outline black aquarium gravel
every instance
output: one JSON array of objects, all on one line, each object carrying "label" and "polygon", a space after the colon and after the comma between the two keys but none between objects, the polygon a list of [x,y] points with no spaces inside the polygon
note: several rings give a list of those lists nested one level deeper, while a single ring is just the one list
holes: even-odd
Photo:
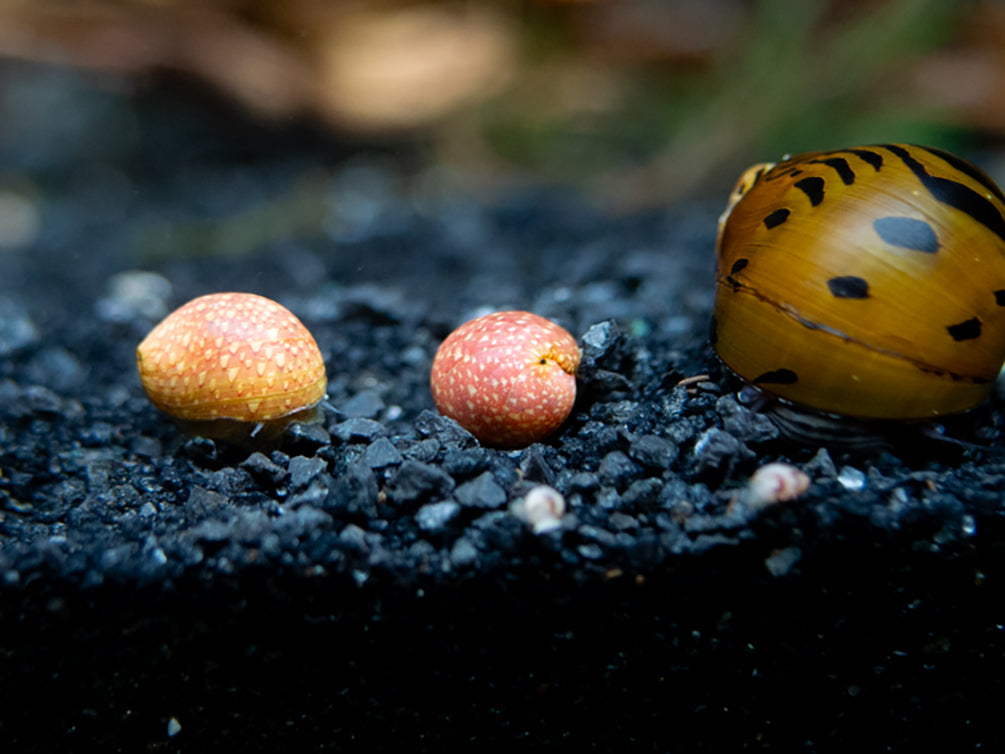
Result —
[{"label": "black aquarium gravel", "polygon": [[[61,74],[28,70],[9,74],[2,107],[11,114],[0,151],[0,750],[20,751],[432,751],[518,749],[597,751],[916,751],[937,739],[962,752],[1001,746],[1005,667],[1001,397],[948,425],[948,434],[987,449],[962,449],[908,435],[885,450],[850,452],[786,444],[769,421],[736,401],[737,382],[720,368],[707,342],[717,201],[685,203],[643,215],[612,217],[564,190],[516,190],[483,202],[449,190],[450,177],[432,169],[408,180],[384,157],[346,159],[303,135],[219,132],[163,102],[98,94]],[[281,301],[311,328],[327,361],[331,410],[321,425],[295,427],[280,449],[245,450],[184,436],[144,398],[135,369],[135,345],[167,311],[197,295],[222,290],[253,291]],[[579,339],[583,352],[578,403],[568,423],[550,440],[516,451],[489,450],[433,408],[427,378],[435,348],[453,327],[482,312],[523,308],[558,321]],[[777,459],[797,465],[812,478],[809,491],[797,501],[754,507],[736,501],[753,470]],[[510,506],[538,483],[555,487],[568,504],[560,524],[535,532]],[[318,216],[289,228],[269,214],[287,198],[309,193]]]}]

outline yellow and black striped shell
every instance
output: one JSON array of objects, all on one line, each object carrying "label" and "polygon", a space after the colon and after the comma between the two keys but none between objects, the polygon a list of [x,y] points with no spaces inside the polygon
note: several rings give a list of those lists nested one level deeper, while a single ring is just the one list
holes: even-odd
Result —
[{"label": "yellow and black striped shell", "polygon": [[967,161],[939,149],[909,145],[887,144],[797,155],[779,163],[756,165],[743,174],[718,225],[716,290],[711,341],[723,362],[746,381],[780,398],[821,411],[874,419],[921,419],[968,410],[986,399],[1005,359],[1005,195],[986,174]]}]

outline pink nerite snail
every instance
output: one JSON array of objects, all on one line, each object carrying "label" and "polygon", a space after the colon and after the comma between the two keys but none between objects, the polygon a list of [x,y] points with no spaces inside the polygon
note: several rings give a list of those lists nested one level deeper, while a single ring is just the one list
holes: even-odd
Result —
[{"label": "pink nerite snail", "polygon": [[553,433],[569,416],[576,398],[576,372],[580,359],[580,352],[575,340],[565,329],[542,317],[524,311],[505,311],[479,317],[459,327],[439,347],[432,366],[431,385],[434,400],[441,413],[455,420],[486,445],[514,448],[528,445]]}]

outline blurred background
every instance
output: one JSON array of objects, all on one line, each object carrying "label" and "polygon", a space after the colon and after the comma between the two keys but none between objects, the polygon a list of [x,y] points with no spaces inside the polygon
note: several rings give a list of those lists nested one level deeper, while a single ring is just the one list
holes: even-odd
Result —
[{"label": "blurred background", "polygon": [[253,185],[239,187],[248,201],[235,203],[246,237],[238,245],[317,222],[316,186],[364,155],[391,169],[349,172],[355,189],[401,181],[420,194],[450,191],[479,197],[523,183],[570,185],[613,211],[627,212],[691,198],[725,197],[743,167],[788,153],[882,141],[918,142],[941,146],[975,158],[995,175],[1005,128],[1005,1],[958,0],[490,0],[393,2],[366,0],[0,0],[0,205],[1,245],[30,233],[34,175],[86,165],[88,179],[114,186],[122,179],[101,164],[170,171],[190,160],[242,163],[294,144],[312,159],[277,195]]}]

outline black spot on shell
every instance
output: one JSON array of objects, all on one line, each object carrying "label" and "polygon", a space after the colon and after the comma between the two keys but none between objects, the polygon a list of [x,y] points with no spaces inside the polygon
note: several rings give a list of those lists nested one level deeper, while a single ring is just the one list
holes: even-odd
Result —
[{"label": "black spot on shell", "polygon": [[794,371],[783,368],[763,373],[754,379],[753,383],[758,385],[763,384],[781,384],[788,385],[798,383],[798,376]]},{"label": "black spot on shell", "polygon": [[981,323],[978,318],[974,317],[973,318],[947,327],[948,332],[955,341],[960,341],[974,339],[978,338],[981,334]]},{"label": "black spot on shell", "polygon": [[929,223],[914,218],[890,216],[876,219],[873,223],[874,229],[884,242],[894,246],[927,253],[936,253],[939,248],[939,242],[935,231]]},{"label": "black spot on shell", "polygon": [[846,159],[838,157],[824,159],[819,161],[835,170],[835,171],[845,185],[852,185],[855,180],[855,176],[854,172],[849,165]]},{"label": "black spot on shell", "polygon": [[778,164],[765,173],[764,178],[765,182],[783,179],[788,180],[793,179],[805,172],[798,167],[799,163],[793,163],[789,161],[785,161]]},{"label": "black spot on shell", "polygon": [[1000,289],[993,292],[996,302],[997,306],[1005,306],[1005,289]]},{"label": "black spot on shell", "polygon": [[850,153],[859,157],[873,167],[877,171],[879,171],[883,164],[883,158],[880,153],[867,149],[860,149],[862,148],[846,150]]},{"label": "black spot on shell", "polygon": [[1000,201],[1005,202],[1005,195],[997,184],[985,173],[970,162],[944,150],[932,147],[916,147],[939,157],[946,161],[957,170],[965,174],[983,186],[991,193],[998,197]]},{"label": "black spot on shell", "polygon": [[738,258],[734,263],[731,268],[730,273],[731,276],[736,274],[745,269],[748,264],[748,259],[744,258]]},{"label": "black spot on shell", "polygon": [[911,155],[907,148],[899,145],[888,144],[883,146],[902,160],[906,167],[910,169],[937,201],[962,211],[981,224],[1005,242],[1005,219],[995,205],[979,193],[958,181],[931,175],[921,163]]},{"label": "black spot on shell", "polygon": [[832,295],[838,298],[857,299],[864,299],[869,298],[869,284],[865,279],[855,276],[842,276],[829,279],[827,283]]},{"label": "black spot on shell", "polygon": [[764,218],[763,222],[765,226],[769,230],[782,224],[787,220],[790,214],[790,210],[786,208],[782,208],[772,212]]},{"label": "black spot on shell", "polygon": [[825,184],[824,179],[817,176],[812,176],[797,181],[794,185],[808,197],[812,206],[817,206],[823,201]]}]

